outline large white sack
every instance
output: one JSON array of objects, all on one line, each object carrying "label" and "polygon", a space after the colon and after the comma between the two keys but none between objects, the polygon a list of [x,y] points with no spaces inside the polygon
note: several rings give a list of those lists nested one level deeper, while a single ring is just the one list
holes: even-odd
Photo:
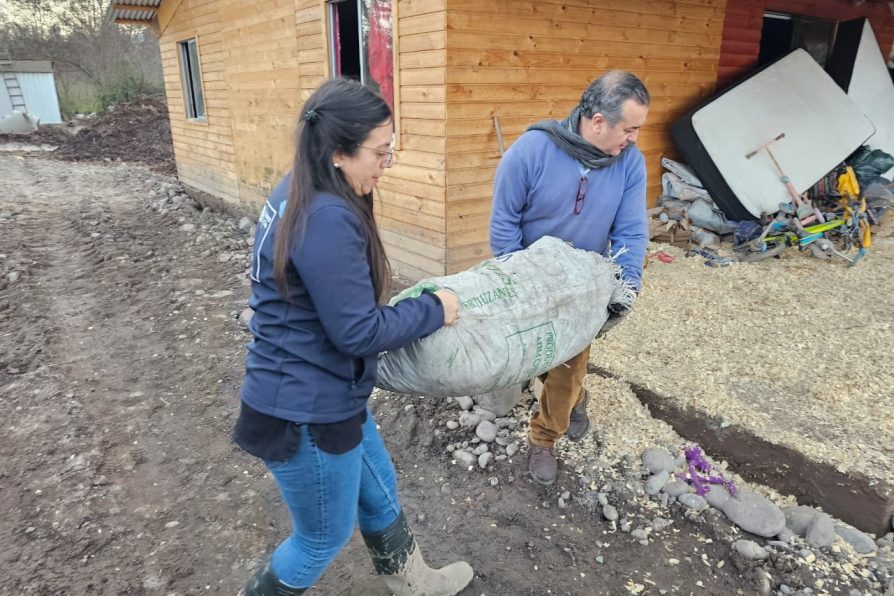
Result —
[{"label": "large white sack", "polygon": [[424,280],[396,296],[391,303],[425,292],[445,288],[455,291],[461,302],[460,317],[456,325],[442,328],[431,335],[401,349],[381,354],[378,361],[378,386],[391,391],[438,397],[482,394],[529,380],[565,362],[589,345],[606,320],[608,303],[632,304],[635,294],[620,278],[617,264],[598,254],[577,249],[556,238],[544,237],[524,250],[488,260],[463,273]]}]

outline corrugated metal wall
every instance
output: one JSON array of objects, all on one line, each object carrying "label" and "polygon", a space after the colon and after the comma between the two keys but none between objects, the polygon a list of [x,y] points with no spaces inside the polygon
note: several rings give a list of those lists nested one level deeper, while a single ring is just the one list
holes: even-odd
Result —
[{"label": "corrugated metal wall", "polygon": [[889,56],[894,40],[894,19],[886,3],[866,2],[857,8],[846,0],[738,0],[727,4],[716,89],[720,90],[744,76],[756,67],[759,53],[764,11],[770,11],[795,14],[842,21],[864,17],[869,18],[884,56]]},{"label": "corrugated metal wall", "polygon": [[29,114],[39,118],[41,124],[57,124],[62,122],[53,73],[16,73],[19,81],[27,108]]}]

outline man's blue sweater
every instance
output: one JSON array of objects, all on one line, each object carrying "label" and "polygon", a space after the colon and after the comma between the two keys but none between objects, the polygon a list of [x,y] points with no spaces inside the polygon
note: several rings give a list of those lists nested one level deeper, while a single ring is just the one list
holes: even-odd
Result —
[{"label": "man's blue sweater", "polygon": [[319,193],[312,201],[302,242],[292,242],[290,257],[289,302],[281,296],[272,270],[274,241],[285,206],[291,177],[287,177],[272,192],[259,218],[251,266],[252,292],[250,304],[255,313],[249,326],[254,338],[248,348],[245,378],[242,389],[242,400],[255,410],[274,417],[303,423],[328,423],[346,420],[362,411],[374,385],[378,353],[399,348],[440,328],[443,324],[444,311],[437,298],[429,294],[401,301],[393,307],[378,305],[372,284],[367,255],[367,242],[356,214],[344,200],[334,195]]},{"label": "man's blue sweater", "polygon": [[641,283],[643,264],[648,242],[648,228],[645,199],[646,172],[642,153],[632,145],[610,166],[589,171],[585,196],[580,213],[574,215],[575,203],[583,171],[578,161],[558,147],[544,131],[534,130],[522,134],[505,153],[496,172],[490,230],[491,251],[497,256],[524,248],[547,234],[570,242],[577,248],[608,255],[609,247],[614,255],[622,248],[628,249],[616,259],[622,267],[624,277],[638,290]]}]

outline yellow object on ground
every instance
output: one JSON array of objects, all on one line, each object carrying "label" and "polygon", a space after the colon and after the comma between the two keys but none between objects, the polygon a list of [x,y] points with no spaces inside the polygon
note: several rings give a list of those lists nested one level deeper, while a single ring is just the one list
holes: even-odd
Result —
[{"label": "yellow object on ground", "polygon": [[837,190],[842,196],[842,201],[846,201],[848,199],[856,199],[860,194],[859,184],[852,166],[846,166],[846,172],[842,174],[838,177],[838,185]]}]

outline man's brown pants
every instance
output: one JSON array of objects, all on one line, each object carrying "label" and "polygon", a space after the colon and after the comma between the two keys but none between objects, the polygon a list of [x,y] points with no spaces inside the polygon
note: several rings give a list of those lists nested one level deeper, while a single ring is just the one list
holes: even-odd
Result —
[{"label": "man's brown pants", "polygon": [[553,447],[558,439],[566,432],[569,426],[571,412],[583,399],[583,381],[586,376],[590,350],[590,345],[584,351],[539,377],[544,386],[539,402],[539,411],[535,413],[530,422],[529,440],[536,445],[544,447]]}]

